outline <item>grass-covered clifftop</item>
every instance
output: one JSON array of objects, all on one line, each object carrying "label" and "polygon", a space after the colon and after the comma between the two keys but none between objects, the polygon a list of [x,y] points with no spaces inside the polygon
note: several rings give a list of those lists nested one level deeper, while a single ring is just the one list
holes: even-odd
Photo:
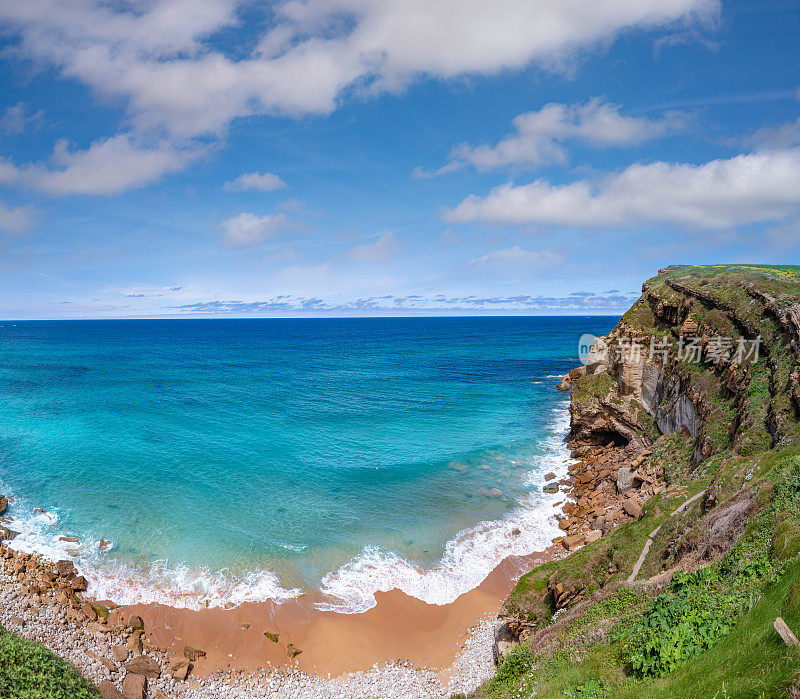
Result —
[{"label": "grass-covered clifftop", "polygon": [[[668,267],[644,284],[642,294],[592,358],[586,374],[571,383],[572,452],[589,460],[589,468],[608,468],[608,452],[636,453],[635,475],[658,481],[631,486],[625,495],[643,506],[641,517],[619,517],[622,523],[566,558],[536,568],[521,579],[505,605],[506,616],[521,642],[509,653],[497,676],[478,691],[477,697],[777,697],[800,691],[800,649],[787,646],[772,626],[777,616],[800,633],[800,356],[800,266],[720,265]],[[701,362],[677,356],[676,346],[685,346],[691,336],[702,349]],[[749,347],[760,338],[758,362],[735,354],[740,340]],[[633,341],[641,345],[641,356],[619,352]],[[575,482],[574,491],[583,500],[588,496]],[[672,347],[671,353],[654,351],[659,344]],[[598,526],[590,513],[584,527]]]}]

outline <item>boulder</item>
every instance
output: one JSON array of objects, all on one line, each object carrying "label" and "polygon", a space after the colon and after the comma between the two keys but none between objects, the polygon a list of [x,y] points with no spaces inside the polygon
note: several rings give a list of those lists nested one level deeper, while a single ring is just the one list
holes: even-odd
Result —
[{"label": "boulder", "polygon": [[103,656],[92,651],[87,651],[87,654],[99,662],[111,672],[114,673],[119,670],[115,662],[110,659]]},{"label": "boulder", "polygon": [[171,676],[177,680],[184,681],[188,675],[192,667],[188,659],[176,656],[171,661],[168,667],[168,671]]},{"label": "boulder", "polygon": [[556,386],[557,390],[562,391],[570,391],[570,381],[568,376],[562,376]]},{"label": "boulder", "polygon": [[10,541],[16,538],[20,533],[20,532],[11,529],[0,525],[0,541]]},{"label": "boulder", "polygon": [[590,530],[586,535],[586,539],[587,543],[591,543],[591,542],[599,540],[603,536],[603,532],[600,530]]},{"label": "boulder", "polygon": [[56,568],[57,572],[60,577],[70,577],[76,574],[74,565],[72,561],[66,560],[59,560],[56,564]]},{"label": "boulder", "polygon": [[633,498],[629,498],[622,502],[622,508],[627,514],[635,519],[641,518],[642,514],[642,509],[638,502]]},{"label": "boulder", "polygon": [[127,648],[131,651],[136,655],[141,655],[143,650],[143,646],[140,634],[135,634],[130,636],[127,642]]},{"label": "boulder", "polygon": [[303,651],[295,646],[291,643],[287,643],[287,655],[290,660],[295,658],[295,657],[303,652]]},{"label": "boulder", "polygon": [[504,622],[496,625],[494,629],[493,657],[496,665],[501,665],[512,648],[518,644],[517,640],[510,629],[508,623]]},{"label": "boulder", "polygon": [[135,631],[144,629],[144,623],[141,617],[137,615],[134,615],[129,618],[128,625],[131,629]]},{"label": "boulder", "polygon": [[102,699],[124,699],[123,695],[118,691],[114,684],[107,680],[103,680],[97,687]]},{"label": "boulder", "polygon": [[0,495],[0,515],[4,514],[7,509],[8,503],[8,499],[5,497]]},{"label": "boulder", "polygon": [[550,472],[546,474],[545,475],[544,477],[546,482],[552,480],[556,478],[556,474],[552,472]]},{"label": "boulder", "polygon": [[188,645],[185,645],[183,651],[184,656],[191,662],[196,662],[198,658],[203,657],[207,654],[204,650],[194,648]]},{"label": "boulder", "polygon": [[128,673],[123,682],[122,692],[124,699],[147,699],[146,689],[147,687],[147,679],[142,675],[132,673]]},{"label": "boulder", "polygon": [[635,474],[635,469],[631,468],[623,467],[616,472],[616,482],[617,492],[621,495],[625,495],[634,489],[637,480]]},{"label": "boulder", "polygon": [[83,603],[80,608],[85,617],[90,621],[97,621],[98,617],[96,612],[92,605],[88,603]]},{"label": "boulder", "polygon": [[542,490],[544,493],[553,494],[557,493],[559,490],[559,485],[556,483],[550,483],[543,486]]},{"label": "boulder", "polygon": [[586,537],[581,534],[576,534],[564,537],[562,543],[565,548],[569,551],[574,550],[583,545],[586,541]]},{"label": "boulder", "polygon": [[124,667],[128,673],[132,673],[144,676],[151,679],[157,679],[161,674],[161,668],[158,662],[149,656],[140,655],[127,662]]},{"label": "boulder", "polygon": [[116,645],[111,648],[112,655],[117,662],[124,662],[128,658],[130,651],[125,647],[120,645]]}]

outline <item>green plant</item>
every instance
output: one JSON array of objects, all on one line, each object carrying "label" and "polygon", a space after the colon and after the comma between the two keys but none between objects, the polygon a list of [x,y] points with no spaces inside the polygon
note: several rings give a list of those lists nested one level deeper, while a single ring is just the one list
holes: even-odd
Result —
[{"label": "green plant", "polygon": [[74,667],[54,654],[38,642],[20,638],[0,627],[0,697],[25,697],[25,699],[88,699],[100,696],[96,689],[79,675]]},{"label": "green plant", "polygon": [[564,692],[564,696],[576,699],[604,699],[606,696],[606,684],[601,680],[596,680],[592,679],[580,685],[571,685],[565,688]]}]

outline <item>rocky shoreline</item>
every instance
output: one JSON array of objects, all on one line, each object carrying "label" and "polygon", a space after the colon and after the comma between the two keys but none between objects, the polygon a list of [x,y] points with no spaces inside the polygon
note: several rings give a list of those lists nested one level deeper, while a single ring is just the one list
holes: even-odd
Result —
[{"label": "rocky shoreline", "polygon": [[[193,664],[205,651],[185,646],[183,655],[172,655],[157,647],[138,616],[127,616],[112,605],[102,605],[85,598],[86,581],[68,560],[56,562],[1,546],[0,553],[4,575],[0,576],[0,599],[4,601],[0,623],[24,637],[35,639],[74,664],[83,676],[97,685],[104,699],[138,699],[170,697],[193,699],[216,697],[447,697],[455,693],[468,693],[494,674],[496,663],[501,662],[510,646],[526,638],[526,629],[513,616],[502,614],[481,619],[469,632],[446,683],[441,682],[435,668],[414,668],[410,663],[396,662],[332,679],[310,675],[295,668],[269,666],[250,672],[227,671],[201,677],[192,677]],[[665,488],[647,460],[651,453],[646,444],[635,440],[622,447],[613,442],[600,446],[576,440],[568,443],[574,461],[568,467],[568,477],[544,486],[547,492],[561,491],[567,496],[557,517],[564,535],[555,539],[548,553],[559,558],[602,536],[617,525],[641,517],[644,501]],[[559,609],[575,598],[575,591],[555,588],[551,591]],[[12,540],[17,533],[4,525],[0,530],[0,539]]]},{"label": "rocky shoreline", "polygon": [[435,668],[415,667],[409,662],[397,662],[333,679],[313,676],[294,668],[265,666],[252,672],[222,672],[203,677],[193,677],[193,662],[204,655],[204,650],[185,646],[182,655],[171,655],[155,645],[140,616],[124,614],[123,609],[97,603],[84,596],[86,581],[69,561],[52,562],[39,555],[20,552],[3,545],[0,549],[0,624],[20,636],[38,641],[75,666],[82,676],[96,685],[103,699],[138,699],[174,697],[189,699],[206,699],[226,697],[283,697],[331,698],[384,696],[389,697],[448,697],[454,693],[471,691],[495,673],[491,651],[494,617],[479,620],[465,637],[462,650],[450,670],[449,681],[442,683]]}]

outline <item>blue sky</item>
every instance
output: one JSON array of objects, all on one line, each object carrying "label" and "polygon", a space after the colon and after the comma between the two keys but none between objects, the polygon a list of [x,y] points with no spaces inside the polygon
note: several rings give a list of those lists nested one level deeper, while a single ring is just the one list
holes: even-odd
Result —
[{"label": "blue sky", "polygon": [[509,313],[615,313],[627,308],[643,281],[668,263],[797,263],[800,244],[800,2],[764,0],[757,3],[708,0],[494,0],[296,0],[273,3],[235,0],[35,0],[0,3],[0,318]]}]

